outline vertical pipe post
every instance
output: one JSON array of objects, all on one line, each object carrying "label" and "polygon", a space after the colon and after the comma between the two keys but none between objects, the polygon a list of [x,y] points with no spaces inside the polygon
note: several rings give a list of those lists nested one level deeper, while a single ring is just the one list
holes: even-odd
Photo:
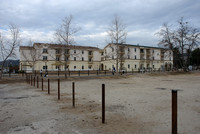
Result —
[{"label": "vertical pipe post", "polygon": [[32,74],[31,76],[31,87],[32,85]]},{"label": "vertical pipe post", "polygon": [[37,75],[37,88],[39,88],[39,79]]},{"label": "vertical pipe post", "polygon": [[73,82],[72,85],[72,99],[73,97],[72,102],[74,109],[75,107],[75,82]]},{"label": "vertical pipe post", "polygon": [[105,123],[105,84],[102,84],[102,123]]},{"label": "vertical pipe post", "polygon": [[60,79],[58,79],[58,100],[60,100]]},{"label": "vertical pipe post", "polygon": [[34,78],[34,88],[35,86],[35,76]]},{"label": "vertical pipe post", "polygon": [[43,90],[43,77],[42,79],[42,92]]},{"label": "vertical pipe post", "polygon": [[172,90],[172,134],[177,134],[177,90]]},{"label": "vertical pipe post", "polygon": [[48,94],[50,94],[50,79],[48,79]]}]

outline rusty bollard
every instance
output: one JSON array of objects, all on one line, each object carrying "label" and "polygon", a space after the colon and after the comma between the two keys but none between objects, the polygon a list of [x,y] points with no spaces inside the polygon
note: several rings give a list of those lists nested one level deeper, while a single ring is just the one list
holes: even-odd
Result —
[{"label": "rusty bollard", "polygon": [[102,84],[102,123],[105,123],[105,84]]},{"label": "rusty bollard", "polygon": [[177,134],[177,90],[172,90],[172,134]]}]

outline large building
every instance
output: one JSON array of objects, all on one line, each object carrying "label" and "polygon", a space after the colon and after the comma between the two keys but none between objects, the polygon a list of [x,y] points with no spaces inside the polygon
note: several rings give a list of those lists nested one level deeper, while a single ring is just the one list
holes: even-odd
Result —
[{"label": "large building", "polygon": [[20,46],[20,70],[28,71],[39,70],[43,70],[54,71],[58,70],[58,69],[62,71],[67,70],[111,70],[117,67],[117,62],[119,70],[125,70],[129,71],[141,69],[166,69],[168,70],[172,68],[173,62],[172,52],[169,50],[156,47],[143,46],[137,45],[132,45],[124,44],[120,45],[114,44],[109,44],[102,49],[96,47],[80,46],[64,45],[52,44],[38,43],[34,43],[33,47],[27,46]]}]

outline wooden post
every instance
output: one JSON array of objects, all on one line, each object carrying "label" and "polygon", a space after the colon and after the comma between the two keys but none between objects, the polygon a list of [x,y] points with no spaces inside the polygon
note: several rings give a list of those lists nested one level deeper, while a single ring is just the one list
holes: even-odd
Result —
[{"label": "wooden post", "polygon": [[43,77],[42,79],[42,92],[43,90]]},{"label": "wooden post", "polygon": [[102,84],[102,123],[105,123],[105,84]]},{"label": "wooden post", "polygon": [[60,79],[58,79],[58,100],[60,100]]},{"label": "wooden post", "polygon": [[34,78],[34,88],[35,86],[35,76]]},{"label": "wooden post", "polygon": [[32,74],[31,76],[31,87],[32,85]]},{"label": "wooden post", "polygon": [[72,82],[72,104],[75,109],[75,82]]},{"label": "wooden post", "polygon": [[50,94],[50,79],[48,79],[48,94]]},{"label": "wooden post", "polygon": [[177,134],[177,90],[172,90],[172,134]]},{"label": "wooden post", "polygon": [[37,75],[37,88],[39,88],[39,79]]}]

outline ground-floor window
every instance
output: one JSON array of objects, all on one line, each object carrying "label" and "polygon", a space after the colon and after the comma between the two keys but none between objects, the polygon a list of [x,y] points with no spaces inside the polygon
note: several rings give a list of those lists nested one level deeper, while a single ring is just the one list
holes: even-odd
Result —
[{"label": "ground-floor window", "polygon": [[84,68],[84,66],[82,66],[82,71]]},{"label": "ground-floor window", "polygon": [[44,71],[45,70],[48,69],[48,66],[43,66]]},{"label": "ground-floor window", "polygon": [[137,65],[135,63],[135,68],[137,68]]},{"label": "ground-floor window", "polygon": [[90,65],[89,64],[88,69],[92,69],[92,65]]},{"label": "ground-floor window", "polygon": [[56,66],[56,69],[60,69],[60,66]]},{"label": "ground-floor window", "polygon": [[128,68],[130,68],[130,64],[128,64]]},{"label": "ground-floor window", "polygon": [[74,69],[76,69],[76,66],[74,66]]}]

